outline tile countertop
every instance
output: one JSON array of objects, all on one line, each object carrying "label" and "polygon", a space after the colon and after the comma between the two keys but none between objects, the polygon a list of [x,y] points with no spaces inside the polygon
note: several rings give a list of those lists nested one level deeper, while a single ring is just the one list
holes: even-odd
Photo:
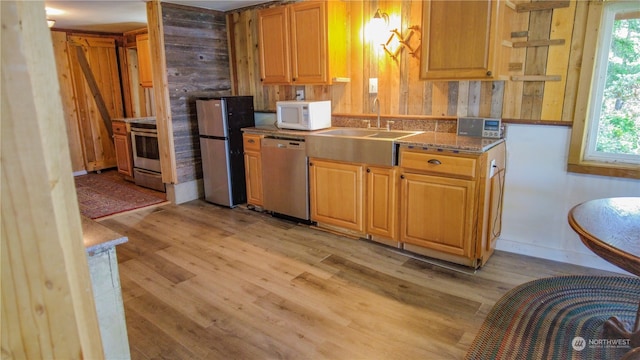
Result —
[{"label": "tile countertop", "polygon": [[[394,141],[398,144],[425,149],[436,149],[458,151],[473,153],[481,153],[487,151],[498,144],[505,141],[503,139],[483,138],[463,136],[459,136],[454,133],[435,132],[430,131],[408,136]],[[305,131],[282,129],[277,128],[274,126],[255,126],[257,127],[243,128],[242,131],[248,133],[267,135],[293,136],[302,137],[308,134],[329,130],[325,129],[313,131]]]},{"label": "tile countertop", "polygon": [[128,238],[85,216],[81,216],[82,227],[83,231],[83,239],[86,251],[90,255],[103,251],[120,244],[127,243]]},{"label": "tile countertop", "polygon": [[504,139],[484,138],[464,136],[459,136],[454,133],[430,132],[424,132],[424,133],[413,135],[396,140],[396,144],[405,145],[411,147],[418,147],[424,149],[437,149],[468,152],[473,153],[482,153],[487,151],[500,143],[504,142]]}]

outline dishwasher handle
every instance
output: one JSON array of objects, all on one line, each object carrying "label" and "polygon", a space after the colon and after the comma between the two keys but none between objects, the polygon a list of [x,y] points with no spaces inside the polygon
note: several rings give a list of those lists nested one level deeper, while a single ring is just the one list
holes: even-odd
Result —
[{"label": "dishwasher handle", "polygon": [[262,138],[262,147],[269,148],[287,149],[292,150],[305,150],[305,145],[304,141],[286,139],[266,138]]}]

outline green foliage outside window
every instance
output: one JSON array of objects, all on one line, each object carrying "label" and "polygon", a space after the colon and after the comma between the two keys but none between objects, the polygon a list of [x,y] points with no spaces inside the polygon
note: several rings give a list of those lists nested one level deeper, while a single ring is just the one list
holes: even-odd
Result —
[{"label": "green foliage outside window", "polygon": [[597,138],[596,151],[607,153],[635,155],[640,155],[640,18],[615,20],[608,63],[607,74]]}]

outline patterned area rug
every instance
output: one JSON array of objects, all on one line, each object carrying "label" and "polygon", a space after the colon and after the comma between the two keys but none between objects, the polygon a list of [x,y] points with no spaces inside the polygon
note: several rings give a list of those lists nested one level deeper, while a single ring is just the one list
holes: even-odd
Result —
[{"label": "patterned area rug", "polygon": [[616,316],[630,328],[634,322],[640,299],[640,279],[631,277],[563,276],[536,280],[516,287],[503,296],[495,305],[489,313],[466,355],[466,359],[618,359],[631,349],[627,339],[606,339],[602,332],[604,322],[611,316]]},{"label": "patterned area rug", "polygon": [[101,174],[92,173],[75,177],[77,195],[81,214],[92,219],[97,219],[116,214],[166,202],[166,197],[165,193],[137,186],[133,183],[126,181],[118,174],[116,170],[103,171]]}]

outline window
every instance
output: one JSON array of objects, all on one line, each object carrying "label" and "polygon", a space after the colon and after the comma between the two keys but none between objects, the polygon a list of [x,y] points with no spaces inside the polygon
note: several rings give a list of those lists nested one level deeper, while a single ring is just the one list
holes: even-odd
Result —
[{"label": "window", "polygon": [[588,72],[581,76],[569,158],[569,170],[604,175],[640,178],[640,3],[636,1],[606,1],[604,2],[592,2],[589,6],[585,35],[582,71]]}]

